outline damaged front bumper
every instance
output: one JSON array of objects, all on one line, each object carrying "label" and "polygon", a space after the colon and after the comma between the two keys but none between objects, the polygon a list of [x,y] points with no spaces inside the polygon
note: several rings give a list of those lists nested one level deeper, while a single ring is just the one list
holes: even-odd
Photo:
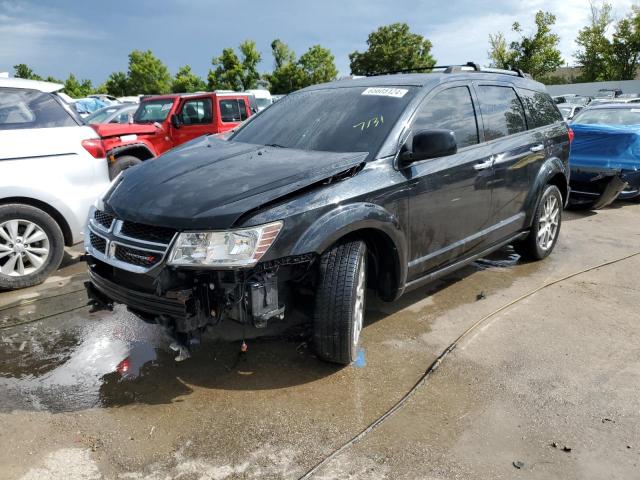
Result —
[{"label": "damaged front bumper", "polygon": [[570,185],[571,189],[570,200],[570,206],[587,206],[592,209],[601,209],[611,204],[617,199],[628,199],[640,195],[640,171],[625,170],[572,167]]},{"label": "damaged front bumper", "polygon": [[208,327],[217,325],[225,319],[263,329],[269,321],[283,319],[292,285],[301,286],[310,278],[311,267],[317,255],[307,254],[284,257],[261,262],[254,266],[221,269],[195,266],[176,266],[168,264],[167,259],[179,233],[175,230],[135,223],[119,219],[109,213],[94,209],[91,213],[85,240],[86,260],[89,266],[89,279],[87,289],[93,309],[111,308],[114,303],[120,303],[145,320],[163,325],[184,345],[198,344],[200,334]]}]

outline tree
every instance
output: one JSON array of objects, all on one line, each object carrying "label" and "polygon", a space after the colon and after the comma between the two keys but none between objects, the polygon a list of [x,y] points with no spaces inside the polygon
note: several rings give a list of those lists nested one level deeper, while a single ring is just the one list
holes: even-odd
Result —
[{"label": "tree", "polygon": [[256,87],[256,83],[260,76],[257,70],[257,66],[261,60],[261,56],[257,49],[255,41],[247,40],[240,44],[240,51],[242,58],[238,57],[233,48],[224,48],[221,56],[212,58],[212,64],[216,69],[210,70],[208,76],[208,82],[210,90],[223,89],[240,91],[250,89]]},{"label": "tree", "polygon": [[329,82],[335,79],[338,73],[334,60],[334,56],[329,49],[324,48],[319,45],[314,45],[304,54],[299,59],[298,64],[302,72],[303,82],[303,86],[307,86],[315,84]]},{"label": "tree", "polygon": [[631,80],[635,78],[638,67],[640,54],[640,9],[637,7],[633,7],[632,14],[617,23],[611,44],[610,51],[610,59],[609,71],[612,80]]},{"label": "tree", "polygon": [[114,72],[109,75],[105,83],[100,86],[97,91],[99,93],[107,93],[114,96],[118,97],[125,96],[129,95],[130,93],[127,75],[123,72]]},{"label": "tree", "polygon": [[513,22],[512,31],[520,36],[519,40],[512,41],[507,49],[506,42],[502,33],[489,37],[490,45],[489,57],[492,61],[492,67],[510,69],[519,69],[530,74],[538,80],[543,80],[545,76],[553,72],[564,63],[558,48],[559,36],[551,32],[551,27],[555,24],[556,16],[548,12],[538,11],[535,17],[536,31],[527,36],[518,22]]},{"label": "tree", "polygon": [[283,42],[276,38],[271,44],[272,53],[274,58],[274,69],[272,73],[265,75],[271,86],[271,93],[276,94],[287,94],[303,87],[304,82],[303,73],[297,62],[295,53]]},{"label": "tree", "polygon": [[603,80],[610,77],[610,73],[608,69],[610,62],[610,54],[611,44],[606,35],[607,29],[612,22],[611,13],[612,6],[608,2],[603,2],[599,8],[593,3],[590,4],[591,10],[591,20],[590,24],[579,31],[576,42],[579,48],[574,55],[582,71],[578,81],[589,82]]},{"label": "tree", "polygon": [[68,78],[64,83],[64,92],[73,98],[80,98],[85,97],[93,93],[93,88],[92,83],[89,79],[85,79],[80,82],[77,79],[74,74],[69,74]]},{"label": "tree", "polygon": [[17,78],[36,80],[42,80],[42,77],[38,75],[29,67],[25,64],[18,64],[14,66],[14,76]]},{"label": "tree", "polygon": [[369,34],[367,42],[368,49],[364,52],[355,51],[349,54],[351,73],[355,75],[368,75],[379,73],[412,69],[425,69],[435,65],[435,60],[431,54],[432,43],[421,35],[410,32],[409,27],[406,23],[396,23],[384,26]]},{"label": "tree", "polygon": [[206,83],[199,77],[193,73],[189,65],[185,65],[178,70],[173,81],[172,88],[172,92],[177,93],[189,93],[201,91],[205,91],[207,87]]},{"label": "tree", "polygon": [[129,63],[127,83],[129,94],[160,94],[169,93],[171,89],[171,76],[166,66],[157,58],[153,54],[151,50],[144,51],[134,50],[129,55]]},{"label": "tree", "polygon": [[233,48],[224,48],[221,56],[212,58],[212,64],[216,70],[210,70],[208,76],[208,84],[210,90],[242,90],[241,77],[241,71],[242,69],[240,61]]}]

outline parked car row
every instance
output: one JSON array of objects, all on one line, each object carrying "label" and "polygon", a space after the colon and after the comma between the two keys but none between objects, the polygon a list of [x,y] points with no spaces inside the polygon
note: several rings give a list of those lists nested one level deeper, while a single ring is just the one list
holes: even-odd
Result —
[{"label": "parked car row", "polygon": [[61,85],[14,79],[0,80],[0,288],[17,288],[41,282],[60,264],[64,246],[78,242],[88,217],[84,239],[89,271],[88,293],[94,305],[108,308],[117,301],[144,319],[164,325],[178,339],[179,358],[185,358],[206,328],[231,321],[258,328],[283,319],[298,298],[313,306],[313,344],[320,358],[345,365],[355,358],[363,325],[367,286],[386,302],[510,243],[522,257],[540,261],[553,251],[560,232],[563,208],[572,199],[597,209],[617,197],[636,198],[640,189],[636,153],[637,110],[631,105],[588,107],[577,114],[570,128],[544,87],[519,71],[483,70],[474,64],[449,67],[439,73],[390,75],[333,82],[296,91],[254,115],[255,93],[208,92],[141,97],[139,106],[112,105],[95,114],[99,120],[90,127],[57,95]]}]

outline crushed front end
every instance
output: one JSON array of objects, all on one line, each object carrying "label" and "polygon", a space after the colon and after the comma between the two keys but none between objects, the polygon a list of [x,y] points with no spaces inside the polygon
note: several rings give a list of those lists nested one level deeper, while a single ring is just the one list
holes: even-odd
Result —
[{"label": "crushed front end", "polygon": [[[88,293],[95,306],[110,308],[114,302],[121,303],[143,319],[161,324],[183,345],[188,347],[199,343],[200,336],[207,327],[218,325],[223,321],[233,321],[259,328],[266,327],[269,322],[282,319],[290,297],[290,284],[304,284],[314,260],[314,254],[286,257],[243,267],[224,267],[192,265],[187,262],[181,265],[176,257],[189,247],[175,248],[182,234],[176,230],[122,220],[107,212],[95,209],[90,214],[85,242],[89,272]],[[257,245],[257,252],[269,237],[268,230]]]}]

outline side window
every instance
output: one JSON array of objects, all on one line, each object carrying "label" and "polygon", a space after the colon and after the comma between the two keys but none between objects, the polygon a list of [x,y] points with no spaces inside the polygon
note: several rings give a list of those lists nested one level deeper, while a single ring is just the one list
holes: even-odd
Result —
[{"label": "side window", "polygon": [[31,90],[9,89],[0,89],[0,130],[63,127],[77,125],[69,113],[49,94]]},{"label": "side window", "polygon": [[521,132],[527,130],[526,125],[524,111],[519,99],[512,87],[480,85],[478,88],[479,101],[484,123],[484,128],[485,140],[488,141]]},{"label": "side window", "polygon": [[248,118],[246,105],[245,100],[241,99],[237,99],[239,110],[240,116],[240,120],[243,121],[247,119]]},{"label": "side window", "polygon": [[478,143],[478,131],[475,111],[470,92],[466,86],[452,88],[439,92],[422,106],[418,112],[412,129],[414,132],[427,129],[445,129],[452,130],[455,134],[458,146],[461,148]]},{"label": "side window", "polygon": [[189,125],[208,124],[212,122],[212,103],[210,98],[198,98],[200,99],[187,100],[184,104],[182,110],[181,117],[184,125]]},{"label": "side window", "polygon": [[525,89],[518,89],[518,93],[524,104],[527,120],[530,128],[536,128],[554,123],[563,120],[562,116],[558,109],[557,105],[553,101],[548,94]]},{"label": "side window", "polygon": [[239,122],[247,118],[246,109],[244,107],[245,103],[244,100],[232,99],[228,99],[224,100],[220,100],[219,103],[221,115],[222,122]]}]

